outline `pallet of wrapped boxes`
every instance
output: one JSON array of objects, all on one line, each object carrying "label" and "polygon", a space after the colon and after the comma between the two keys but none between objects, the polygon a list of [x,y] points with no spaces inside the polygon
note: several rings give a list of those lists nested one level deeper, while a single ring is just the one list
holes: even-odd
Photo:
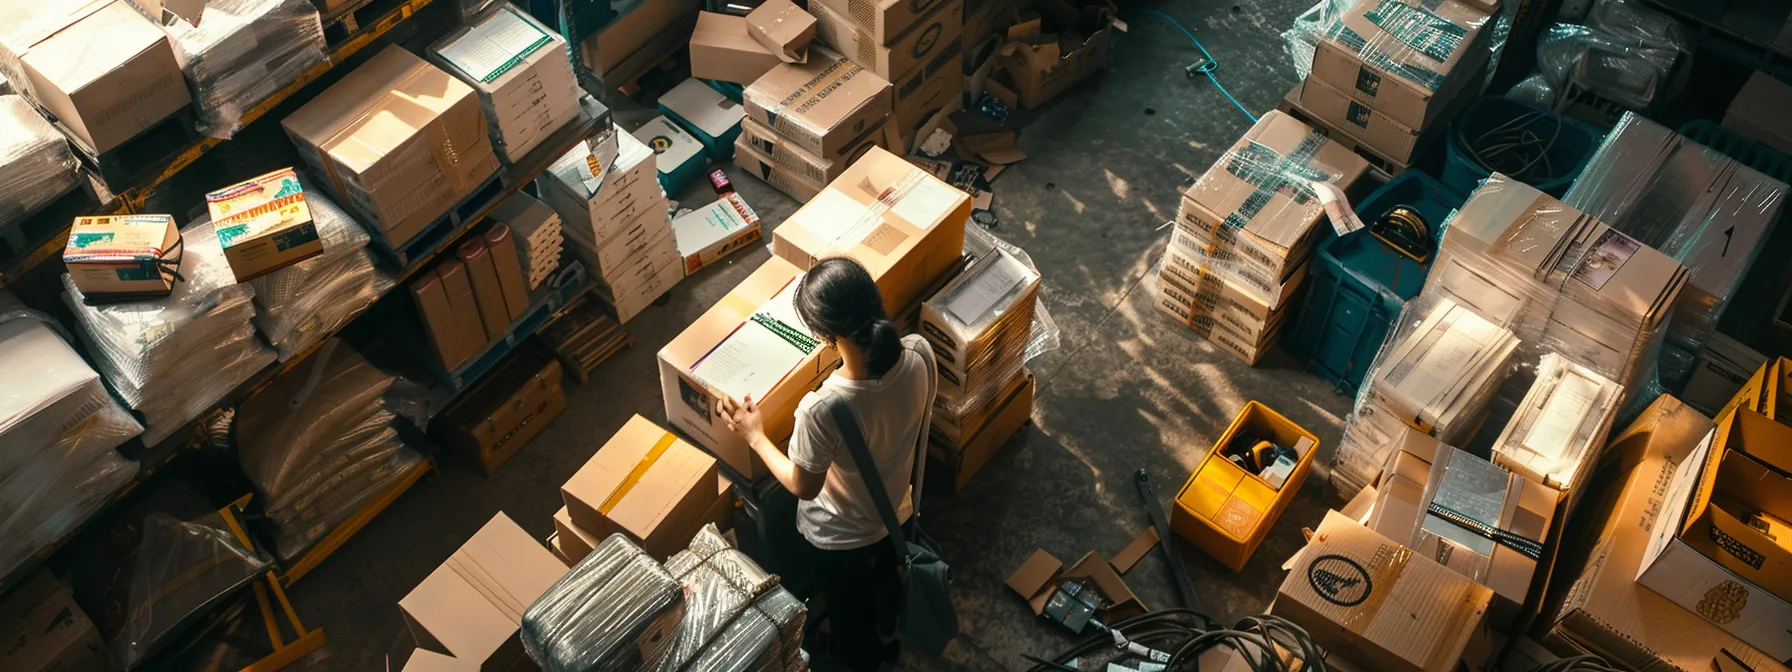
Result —
[{"label": "pallet of wrapped boxes", "polygon": [[922,305],[920,331],[934,351],[939,380],[929,431],[929,456],[945,465],[956,489],[961,489],[1003,443],[1030,418],[1035,381],[1023,366],[1026,347],[1031,339],[1040,278],[1030,263],[999,247],[973,262],[965,271]]}]

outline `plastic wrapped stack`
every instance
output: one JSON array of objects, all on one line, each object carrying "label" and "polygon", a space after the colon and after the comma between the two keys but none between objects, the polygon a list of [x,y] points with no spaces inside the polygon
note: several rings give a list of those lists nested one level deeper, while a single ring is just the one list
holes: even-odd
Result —
[{"label": "plastic wrapped stack", "polygon": [[980,256],[959,276],[923,304],[920,331],[935,351],[939,382],[930,432],[933,441],[950,450],[962,448],[964,443],[979,430],[1004,400],[1000,397],[1026,375],[1024,367],[1033,330],[1041,275],[1024,252],[994,247]]},{"label": "plastic wrapped stack", "polygon": [[74,315],[97,366],[119,396],[145,419],[144,442],[152,446],[169,437],[275,359],[275,353],[256,337],[252,286],[237,283],[209,222],[182,230],[183,249],[179,280],[170,295],[164,298],[91,306],[67,274],[63,275],[64,298]]},{"label": "plastic wrapped stack", "polygon": [[129,578],[129,599],[121,631],[111,642],[114,661],[129,671],[181,637],[194,620],[229,599],[265,573],[270,563],[266,558],[243,547],[220,514],[214,513],[193,521],[182,521],[159,511],[143,520],[142,533]]},{"label": "plastic wrapped stack", "polygon": [[[1371,481],[1387,457],[1400,422],[1457,447],[1478,451],[1499,443],[1512,453],[1511,462],[1536,464],[1539,475],[1575,473],[1574,467],[1553,461],[1573,451],[1571,445],[1602,447],[1616,408],[1636,394],[1651,377],[1665,323],[1690,275],[1678,261],[1524,184],[1495,173],[1450,221],[1434,267],[1420,295],[1407,303],[1369,371],[1332,466],[1332,485],[1346,498]],[[1562,414],[1539,425],[1535,412],[1545,407]],[[1566,371],[1586,382],[1560,387]],[[1582,448],[1582,460],[1597,459]]]},{"label": "plastic wrapped stack", "polygon": [[[0,237],[4,237],[7,228],[23,219],[28,214],[75,187],[78,179],[76,160],[63,136],[20,95],[0,95],[0,127],[6,130],[0,134]],[[22,241],[15,247],[24,247]]]},{"label": "plastic wrapped stack", "polygon": [[414,384],[377,369],[340,340],[332,340],[247,402],[237,411],[235,428],[241,464],[258,491],[268,519],[279,529],[274,549],[284,561],[297,557],[339,524],[415,469],[425,458],[403,442],[398,427],[401,417],[416,418],[423,392]]},{"label": "plastic wrapped stack", "polygon": [[1507,96],[1554,108],[1565,89],[1582,88],[1631,109],[1642,110],[1675,94],[1673,74],[1682,54],[1691,54],[1693,43],[1684,27],[1671,17],[1650,9],[1633,0],[1597,0],[1582,24],[1556,23],[1545,29],[1537,42],[1537,72],[1513,87]]},{"label": "plastic wrapped stack", "polygon": [[250,280],[257,309],[256,326],[277,350],[280,361],[288,361],[337,330],[362,310],[376,301],[395,286],[391,275],[378,267],[373,252],[366,247],[371,235],[344,210],[329,200],[319,191],[307,191],[306,199],[324,249],[321,254]]},{"label": "plastic wrapped stack", "polygon": [[242,116],[270,96],[285,88],[314,66],[326,60],[328,53],[318,12],[309,0],[208,0],[196,24],[177,18],[165,24],[163,29],[171,36],[180,65],[189,85],[202,131],[214,137],[229,138],[238,130]]},{"label": "plastic wrapped stack", "polygon": [[1627,113],[1612,130],[1563,201],[1684,263],[1692,275],[1676,306],[1661,359],[1662,382],[1673,388],[1684,380],[1751,266],[1778,218],[1789,186],[1638,115]]},{"label": "plastic wrapped stack", "polygon": [[744,672],[795,672],[807,669],[807,660],[801,646],[806,613],[805,605],[778,584],[778,577],[767,573],[741,551],[730,546],[711,523],[696,533],[688,548],[669,558],[664,567],[686,588],[685,613],[665,659],[657,666],[643,669],[667,672],[674,670],[730,670]]},{"label": "plastic wrapped stack", "polygon": [[39,550],[70,533],[135,476],[139,465],[120,456],[114,449],[143,431],[134,418],[109,396],[98,375],[69,345],[51,317],[26,309],[8,292],[0,292],[0,381],[0,443],[0,533],[0,575],[7,575]]}]

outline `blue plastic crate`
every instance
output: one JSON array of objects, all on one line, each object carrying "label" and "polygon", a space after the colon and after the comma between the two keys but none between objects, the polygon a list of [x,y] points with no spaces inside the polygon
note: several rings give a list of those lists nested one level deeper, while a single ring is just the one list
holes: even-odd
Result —
[{"label": "blue plastic crate", "polygon": [[1694,120],[1682,126],[1678,132],[1695,142],[1713,149],[1776,180],[1792,184],[1792,159],[1778,152],[1709,120]]},{"label": "blue plastic crate", "polygon": [[[1585,167],[1599,145],[1603,135],[1581,123],[1527,103],[1501,97],[1489,96],[1475,100],[1451,124],[1447,131],[1445,165],[1440,174],[1443,185],[1462,194],[1471,192],[1496,169],[1557,198],[1562,197]],[[1547,144],[1547,160],[1524,158],[1532,155],[1521,151],[1488,164],[1469,149],[1477,142],[1498,144],[1493,138],[1512,139],[1511,132],[1528,131],[1538,142]]]},{"label": "blue plastic crate", "polygon": [[[1281,341],[1285,350],[1305,364],[1308,371],[1331,381],[1339,392],[1354,395],[1404,302],[1420,293],[1431,265],[1413,260],[1362,229],[1344,236],[1331,236],[1320,245],[1308,279],[1309,290],[1289,333]],[[1430,225],[1433,242],[1441,241],[1443,221],[1466,200],[1434,179],[1416,171],[1407,171],[1397,176],[1357,204],[1356,213],[1367,222],[1380,218],[1396,205],[1406,205],[1419,211]]]}]

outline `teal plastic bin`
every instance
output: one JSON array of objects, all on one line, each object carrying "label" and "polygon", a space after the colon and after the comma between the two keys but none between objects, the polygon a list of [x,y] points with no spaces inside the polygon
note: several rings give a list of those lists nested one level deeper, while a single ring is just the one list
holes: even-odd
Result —
[{"label": "teal plastic bin", "polygon": [[1445,187],[1462,194],[1472,193],[1485,178],[1497,171],[1558,198],[1563,196],[1590,159],[1603,136],[1581,124],[1534,105],[1501,97],[1488,96],[1475,100],[1453,121],[1446,134],[1446,157],[1441,182]]},{"label": "teal plastic bin", "polygon": [[1753,140],[1709,120],[1694,120],[1683,125],[1678,132],[1689,139],[1719,152],[1778,181],[1792,184],[1792,159]]},{"label": "teal plastic bin", "polygon": [[[1308,281],[1309,288],[1299,312],[1294,316],[1291,332],[1281,340],[1283,347],[1311,372],[1332,382],[1339,393],[1355,394],[1391,326],[1398,320],[1404,302],[1417,295],[1424,285],[1435,252],[1423,264],[1407,256],[1364,229],[1340,237],[1332,236],[1320,245]],[[1429,225],[1433,246],[1442,239],[1443,224],[1453,210],[1461,207],[1465,198],[1429,176],[1414,170],[1398,175],[1359,203],[1355,210],[1366,223],[1377,220],[1399,204],[1417,209]]]}]

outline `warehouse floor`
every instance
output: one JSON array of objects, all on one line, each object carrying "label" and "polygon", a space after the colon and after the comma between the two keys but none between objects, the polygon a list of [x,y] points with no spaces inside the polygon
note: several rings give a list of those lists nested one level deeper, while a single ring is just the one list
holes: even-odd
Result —
[{"label": "warehouse floor", "polygon": [[[1022,129],[1019,146],[1031,156],[996,180],[997,235],[1028,250],[1045,277],[1040,297],[1062,330],[1062,348],[1030,364],[1040,384],[1031,427],[1022,429],[956,497],[935,487],[922,502],[928,528],[942,543],[958,579],[953,590],[964,632],[941,660],[905,658],[905,669],[1014,670],[1028,665],[1021,653],[1042,654],[1063,648],[1069,637],[1036,618],[1002,581],[1038,547],[1069,563],[1091,550],[1112,556],[1149,523],[1132,480],[1135,469],[1148,469],[1164,505],[1245,401],[1259,400],[1321,436],[1321,453],[1312,477],[1243,573],[1233,573],[1180,540],[1175,542],[1212,616],[1227,621],[1264,609],[1284,575],[1277,566],[1301,545],[1301,526],[1316,526],[1322,515],[1323,468],[1351,402],[1279,352],[1252,369],[1152,309],[1152,274],[1169,234],[1159,227],[1174,216],[1182,189],[1250,126],[1208,81],[1187,79],[1182,69],[1201,53],[1163,18],[1128,12],[1131,33],[1115,33],[1108,71],[1053,103]],[[669,305],[650,309],[627,325],[638,344],[602,365],[586,387],[568,380],[569,408],[491,478],[481,477],[464,462],[445,458],[439,475],[419,484],[291,591],[302,619],[325,629],[331,642],[299,665],[299,669],[363,670],[400,667],[413,646],[396,603],[498,510],[540,539],[549,536],[561,484],[633,413],[663,422],[655,352],[769,255],[756,246],[672,289]],[[1222,63],[1218,74],[1245,106],[1258,113],[1271,109],[1296,80],[1279,35],[1308,0],[1275,0],[1231,5],[1207,2],[1164,3]],[[1150,607],[1174,606],[1176,599],[1162,558],[1154,552],[1125,578]],[[735,180],[770,228],[794,211],[798,203],[743,175]],[[640,108],[617,110],[618,124],[632,129],[656,114]]]}]

